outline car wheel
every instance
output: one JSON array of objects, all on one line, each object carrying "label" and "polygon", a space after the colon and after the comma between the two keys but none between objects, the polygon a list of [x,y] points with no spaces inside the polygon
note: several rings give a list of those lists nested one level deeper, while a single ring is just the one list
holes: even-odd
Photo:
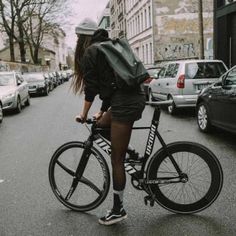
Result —
[{"label": "car wheel", "polygon": [[197,107],[197,120],[198,126],[200,130],[200,131],[205,132],[206,132],[210,131],[211,127],[211,123],[210,121],[209,114],[207,106],[203,103],[200,103]]},{"label": "car wheel", "polygon": [[176,106],[174,102],[172,97],[168,97],[170,98],[167,100],[172,100],[172,103],[169,105],[168,105],[167,109],[169,114],[174,115],[176,112]]},{"label": "car wheel", "polygon": [[152,92],[150,88],[148,91],[148,101],[156,101],[152,94]]},{"label": "car wheel", "polygon": [[49,92],[49,88],[50,87],[46,86],[44,95],[47,96],[48,96]]},{"label": "car wheel", "polygon": [[25,101],[25,106],[30,106],[30,96],[28,96],[26,102]]},{"label": "car wheel", "polygon": [[3,113],[2,104],[0,102],[0,123],[2,123],[3,119]]},{"label": "car wheel", "polygon": [[16,112],[19,113],[20,113],[22,109],[21,100],[19,96],[17,99],[17,103]]}]

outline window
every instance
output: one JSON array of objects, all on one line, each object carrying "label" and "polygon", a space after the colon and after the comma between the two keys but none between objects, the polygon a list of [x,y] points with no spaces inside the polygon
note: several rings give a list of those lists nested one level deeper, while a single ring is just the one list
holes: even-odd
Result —
[{"label": "window", "polygon": [[236,67],[232,69],[228,74],[226,78],[225,85],[236,85]]},{"label": "window", "polygon": [[160,78],[164,78],[167,66],[163,66],[165,67],[161,68],[160,73],[159,71],[158,78],[162,79]]},{"label": "window", "polygon": [[170,64],[169,63],[168,68],[166,71],[165,78],[175,78],[177,74],[179,66],[179,64]]}]

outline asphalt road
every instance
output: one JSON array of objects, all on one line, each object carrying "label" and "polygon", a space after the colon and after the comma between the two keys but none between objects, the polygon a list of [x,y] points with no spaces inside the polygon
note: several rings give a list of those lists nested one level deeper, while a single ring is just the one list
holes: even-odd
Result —
[{"label": "asphalt road", "polygon": [[[69,89],[69,83],[65,83],[52,92],[48,97],[36,97],[31,99],[31,106],[24,108],[21,114],[7,113],[0,128],[0,236],[7,236],[15,235],[24,236],[32,235],[53,236],[98,235],[157,235],[168,236],[175,235],[230,236],[236,235],[236,200],[236,136],[219,130],[207,135],[199,132],[193,111],[181,111],[176,117],[171,117],[164,111],[162,112],[160,126],[161,133],[167,143],[179,140],[190,140],[204,144],[216,154],[222,165],[224,173],[224,184],[221,194],[214,204],[202,212],[191,216],[175,215],[155,204],[153,208],[144,204],[143,198],[146,194],[132,188],[128,176],[124,202],[128,215],[128,219],[117,225],[106,227],[98,224],[97,218],[103,215],[112,205],[112,189],[102,205],[89,213],[83,214],[66,209],[55,197],[50,188],[48,178],[48,166],[51,156],[57,147],[65,142],[75,140],[84,140],[89,134],[85,127],[74,122],[74,116],[81,111],[82,97],[74,96]],[[133,131],[131,142],[138,151],[144,152],[147,132],[139,131]],[[147,125],[151,119],[153,108],[146,107],[142,120],[138,121],[136,125]],[[99,109],[100,103],[96,100],[91,111],[91,115]],[[158,149],[158,144],[154,147]]]}]

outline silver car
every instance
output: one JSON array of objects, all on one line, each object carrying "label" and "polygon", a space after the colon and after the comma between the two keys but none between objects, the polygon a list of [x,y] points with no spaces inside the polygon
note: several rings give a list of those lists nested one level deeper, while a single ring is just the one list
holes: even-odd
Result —
[{"label": "silver car", "polygon": [[198,95],[201,90],[206,87],[217,81],[220,76],[226,72],[227,68],[223,62],[219,60],[187,60],[183,61],[179,61],[169,62],[164,65],[160,71],[158,75],[157,79],[153,79],[149,85],[149,95],[150,99],[155,100],[172,100],[173,102],[168,107],[168,111],[170,114],[174,114],[177,108],[184,107],[195,107]]},{"label": "silver car", "polygon": [[17,72],[0,72],[0,96],[2,103],[3,110],[14,110],[19,113],[20,111],[21,113],[22,105],[30,105],[30,98],[28,90],[28,83],[24,81],[24,80],[21,74]]}]

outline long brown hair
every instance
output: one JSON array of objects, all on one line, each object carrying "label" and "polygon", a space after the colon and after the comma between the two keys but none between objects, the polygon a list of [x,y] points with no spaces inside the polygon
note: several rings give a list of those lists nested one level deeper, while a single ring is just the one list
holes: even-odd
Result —
[{"label": "long brown hair", "polygon": [[80,93],[83,91],[84,86],[83,75],[80,65],[81,59],[83,56],[86,48],[91,45],[91,40],[92,36],[88,35],[79,35],[77,42],[75,54],[74,63],[74,78],[73,78],[71,86],[75,94]]}]

